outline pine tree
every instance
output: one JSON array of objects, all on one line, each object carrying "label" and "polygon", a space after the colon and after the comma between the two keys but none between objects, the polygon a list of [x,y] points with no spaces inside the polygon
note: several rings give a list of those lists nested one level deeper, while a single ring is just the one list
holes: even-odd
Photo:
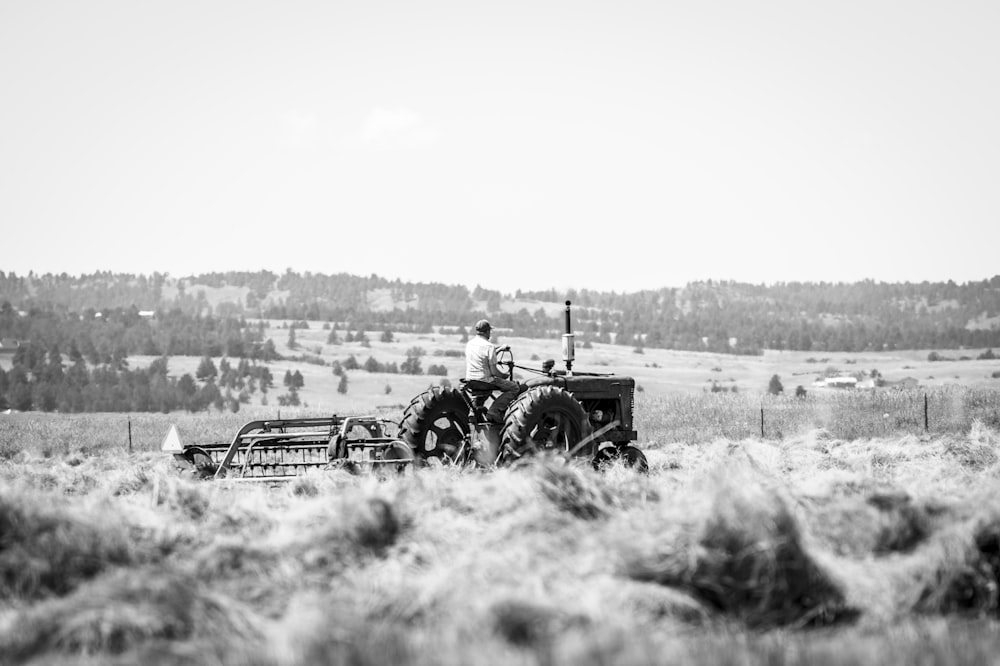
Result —
[{"label": "pine tree", "polygon": [[417,356],[407,356],[407,359],[400,366],[400,370],[403,374],[418,375],[423,374],[420,358]]},{"label": "pine tree", "polygon": [[339,382],[337,388],[337,392],[341,394],[346,394],[348,391],[348,378],[346,374],[342,374]]},{"label": "pine tree", "polygon": [[217,369],[213,361],[209,356],[204,356],[196,371],[196,378],[201,381],[206,381],[214,379],[217,375]]}]

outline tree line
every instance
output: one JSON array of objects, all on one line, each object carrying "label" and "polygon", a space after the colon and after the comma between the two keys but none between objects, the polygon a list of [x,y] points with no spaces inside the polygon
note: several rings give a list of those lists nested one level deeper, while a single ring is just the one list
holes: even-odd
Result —
[{"label": "tree line", "polygon": [[204,358],[194,378],[189,372],[177,377],[169,376],[167,357],[155,358],[147,368],[130,369],[125,358],[91,367],[76,346],[65,357],[56,343],[46,348],[38,342],[27,342],[14,353],[11,370],[0,369],[0,408],[22,411],[96,412],[115,411],[149,412],[200,411],[212,408],[236,412],[259,391],[263,394],[262,404],[266,404],[266,394],[274,384],[269,368],[241,358],[235,366],[224,358],[217,369],[209,357]]},{"label": "tree line", "polygon": [[[514,299],[561,302],[567,298],[575,303],[574,327],[583,340],[631,346],[755,354],[763,350],[842,351],[1000,346],[1000,277],[960,284],[954,282],[888,283],[865,281],[853,283],[795,282],[760,285],[727,281],[696,281],[683,287],[622,293],[587,290],[501,292],[480,287],[391,281],[377,276],[329,275],[289,270],[280,275],[266,271],[203,274],[178,281],[161,274],[147,276],[103,273],[81,276],[0,273],[0,296],[21,310],[48,309],[60,313],[84,304],[135,313],[143,307],[169,312],[171,322],[185,322],[173,336],[162,325],[147,332],[139,327],[124,344],[144,349],[133,353],[189,353],[263,358],[271,354],[259,331],[245,324],[245,318],[348,322],[351,329],[428,333],[441,326],[466,327],[480,317],[489,317],[495,328],[523,337],[550,337],[561,333],[562,317],[541,307],[514,309],[504,306]],[[239,301],[209,305],[199,287],[242,287],[246,296]],[[404,307],[387,310],[369,309],[368,298],[374,290],[385,290]]]},{"label": "tree line", "polygon": [[142,316],[136,307],[122,308],[88,309],[78,312],[59,310],[53,307],[35,307],[22,314],[17,311],[8,300],[0,303],[0,339],[38,342],[47,348],[53,344],[69,351],[77,350],[91,365],[115,363],[130,355],[171,356],[177,355],[244,358],[264,362],[282,359],[268,333],[266,321],[251,325],[244,318],[190,315],[178,309],[156,311],[150,316]]}]

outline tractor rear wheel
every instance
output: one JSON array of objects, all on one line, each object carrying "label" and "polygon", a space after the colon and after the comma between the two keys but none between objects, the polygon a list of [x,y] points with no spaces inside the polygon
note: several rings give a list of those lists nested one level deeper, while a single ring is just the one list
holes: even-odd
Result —
[{"label": "tractor rear wheel", "polygon": [[432,387],[415,397],[405,411],[399,425],[399,438],[411,448],[417,461],[425,460],[429,458],[437,458],[446,463],[460,463],[468,454],[469,416],[469,406],[458,391],[450,387]]},{"label": "tractor rear wheel", "polygon": [[526,454],[546,452],[570,453],[579,442],[590,434],[591,429],[587,415],[582,405],[569,392],[554,386],[532,387],[516,399],[508,409],[501,435],[502,447],[510,457],[518,458]]}]

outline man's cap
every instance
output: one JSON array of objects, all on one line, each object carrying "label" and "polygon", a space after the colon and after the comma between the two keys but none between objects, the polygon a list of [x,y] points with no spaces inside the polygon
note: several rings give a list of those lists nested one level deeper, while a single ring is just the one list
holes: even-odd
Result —
[{"label": "man's cap", "polygon": [[484,333],[492,330],[491,324],[487,320],[483,319],[478,321],[475,325],[475,331],[478,333]]}]

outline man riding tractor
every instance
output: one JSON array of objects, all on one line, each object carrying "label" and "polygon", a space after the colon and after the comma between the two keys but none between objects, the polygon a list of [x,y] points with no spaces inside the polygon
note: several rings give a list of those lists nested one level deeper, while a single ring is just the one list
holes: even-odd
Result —
[{"label": "man riding tractor", "polygon": [[[575,356],[570,317],[570,304],[566,301],[565,333],[562,337],[565,370],[555,370],[554,364],[547,363],[539,370],[515,365],[509,346],[490,344],[491,325],[483,319],[476,324],[476,337],[466,345],[466,376],[459,389],[449,386],[432,386],[412,399],[399,422],[399,438],[411,447],[418,462],[437,460],[444,464],[464,464],[473,458],[484,467],[508,464],[525,456],[546,452],[572,458],[590,458],[595,468],[601,468],[618,459],[629,466],[644,469],[647,463],[642,452],[631,444],[638,436],[633,423],[635,380],[631,377],[573,370]],[[539,375],[521,384],[512,380],[514,367]]]},{"label": "man riding tractor", "polygon": [[[464,390],[475,396],[476,407],[483,411],[484,420],[491,426],[484,430],[489,450],[482,451],[478,454],[484,463],[492,463],[499,449],[500,441],[500,432],[508,406],[528,387],[512,380],[499,366],[498,354],[511,351],[509,345],[497,346],[490,342],[492,328],[490,322],[484,319],[477,322],[475,326],[476,335],[469,340],[465,348],[466,368],[465,378],[462,383]],[[508,372],[512,375],[513,368],[508,363]]]}]

